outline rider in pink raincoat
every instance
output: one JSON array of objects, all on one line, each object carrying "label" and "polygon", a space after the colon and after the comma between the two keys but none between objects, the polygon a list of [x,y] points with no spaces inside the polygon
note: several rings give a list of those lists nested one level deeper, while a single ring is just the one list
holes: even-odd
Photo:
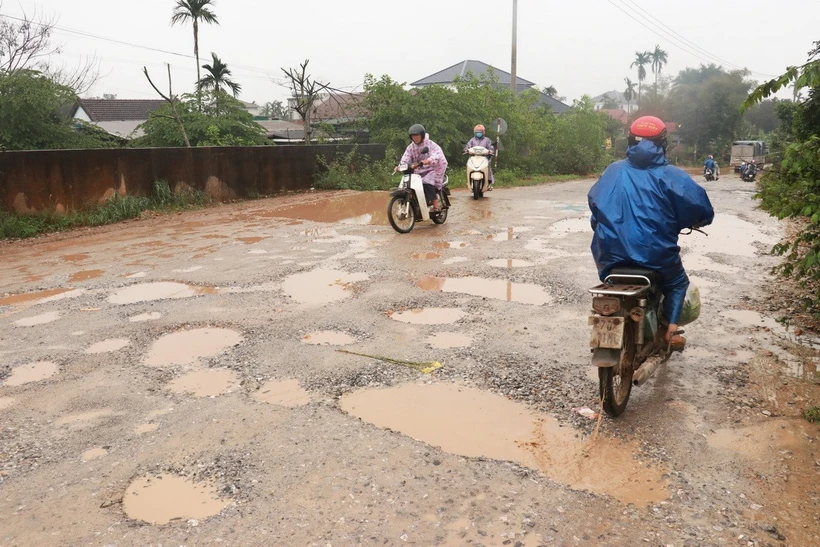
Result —
[{"label": "rider in pink raincoat", "polygon": [[[437,190],[441,190],[445,173],[448,163],[444,154],[439,145],[429,139],[425,129],[421,124],[414,124],[409,130],[409,135],[412,141],[406,149],[399,163],[406,164],[420,163],[423,165],[414,171],[421,176],[427,202],[432,204],[432,211],[440,211],[440,206],[437,196]],[[426,146],[428,150],[424,155],[421,152]]]}]

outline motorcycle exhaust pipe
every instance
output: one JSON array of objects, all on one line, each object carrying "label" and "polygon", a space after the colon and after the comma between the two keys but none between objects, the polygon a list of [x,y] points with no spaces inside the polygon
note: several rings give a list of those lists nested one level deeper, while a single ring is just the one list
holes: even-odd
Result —
[{"label": "motorcycle exhaust pipe", "polygon": [[633,385],[638,386],[643,385],[656,371],[659,365],[663,363],[663,359],[662,356],[657,355],[647,358],[644,362],[635,372],[633,375]]}]

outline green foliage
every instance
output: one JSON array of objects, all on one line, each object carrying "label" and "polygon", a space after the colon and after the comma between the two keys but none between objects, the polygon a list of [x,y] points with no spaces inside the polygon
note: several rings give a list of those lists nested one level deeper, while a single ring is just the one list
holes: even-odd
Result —
[{"label": "green foliage", "polygon": [[98,226],[140,217],[145,210],[165,212],[177,211],[206,205],[211,201],[202,191],[190,190],[174,195],[166,181],[155,181],[152,196],[121,196],[115,195],[102,204],[87,207],[81,210],[62,213],[51,211],[23,214],[17,214],[0,211],[0,239],[33,237],[41,234],[68,230],[85,226]]},{"label": "green foliage", "polygon": [[[602,149],[606,119],[595,112],[590,101],[579,103],[572,112],[557,116],[539,101],[540,96],[535,90],[528,90],[515,96],[505,87],[497,86],[497,79],[492,75],[479,80],[471,75],[454,83],[454,90],[440,85],[406,91],[403,85],[386,76],[377,79],[368,74],[365,81],[367,121],[371,141],[387,144],[387,157],[396,162],[409,144],[407,130],[414,122],[423,124],[433,140],[442,147],[452,171],[462,169],[464,162],[463,147],[472,135],[472,128],[479,123],[486,125],[488,136],[495,137],[495,120],[500,117],[508,122],[509,132],[500,138],[504,149],[499,154],[499,167],[514,169],[523,173],[574,173],[585,174],[598,167],[605,156]],[[564,153],[575,157],[565,158]]]},{"label": "green foliage", "polygon": [[820,423],[820,407],[815,406],[807,409],[803,415],[806,420],[810,422]]},{"label": "green foliage", "polygon": [[338,154],[336,158],[328,162],[322,155],[316,156],[320,167],[315,186],[322,189],[343,189],[367,191],[372,190],[389,190],[398,185],[398,179],[392,176],[395,164],[391,160],[372,161],[367,155],[359,154],[355,147],[351,152]]},{"label": "green foliage", "polygon": [[[202,98],[204,102],[203,111],[199,111],[197,95],[186,95],[175,105],[185,127],[191,146],[248,146],[269,144],[260,125],[255,122],[242,103],[224,91],[203,93]],[[180,147],[185,145],[177,123],[173,118],[171,105],[166,104],[151,114],[149,120],[142,125],[145,135],[133,141],[132,147]]]},{"label": "green foliage", "polygon": [[68,119],[66,110],[77,101],[76,95],[72,89],[56,83],[46,76],[35,71],[18,71],[11,73],[0,73],[0,150],[27,150],[107,147],[115,143],[110,136],[85,124]]}]

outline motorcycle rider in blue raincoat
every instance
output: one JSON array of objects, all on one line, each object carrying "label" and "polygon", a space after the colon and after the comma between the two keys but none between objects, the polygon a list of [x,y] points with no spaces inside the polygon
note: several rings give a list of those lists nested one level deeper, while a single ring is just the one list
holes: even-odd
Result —
[{"label": "motorcycle rider in blue raincoat", "polygon": [[679,233],[686,228],[706,226],[714,220],[714,212],[707,194],[689,175],[679,168],[669,165],[666,157],[667,133],[664,122],[653,116],[643,116],[631,124],[627,158],[611,164],[588,192],[588,201],[591,212],[591,225],[594,232],[591,249],[602,282],[614,267],[637,266],[657,271],[662,277],[661,290],[664,296],[663,317],[667,327],[664,339],[678,349],[683,349],[685,338],[674,334],[677,329],[689,282],[680,257]]},{"label": "motorcycle rider in blue raincoat", "polygon": [[704,164],[704,176],[707,170],[711,170],[715,177],[715,181],[719,179],[719,173],[716,162],[714,160],[713,156],[709,155],[706,160]]}]

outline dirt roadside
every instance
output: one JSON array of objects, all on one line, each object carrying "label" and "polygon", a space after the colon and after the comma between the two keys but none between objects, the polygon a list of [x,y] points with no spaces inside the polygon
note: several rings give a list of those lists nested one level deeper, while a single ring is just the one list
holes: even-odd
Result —
[{"label": "dirt roadside", "polygon": [[[683,237],[684,263],[705,300],[702,318],[688,329],[689,348],[669,362],[646,387],[636,388],[625,416],[603,421],[598,439],[589,438],[595,424],[573,409],[595,406],[597,380],[589,364],[586,289],[595,283],[585,197],[591,180],[495,191],[479,202],[456,191],[451,217],[443,226],[418,225],[410,235],[396,235],[384,221],[387,193],[304,195],[238,204],[0,246],[0,545],[407,545],[753,545],[811,545],[820,543],[820,429],[798,415],[818,400],[816,339],[808,333],[798,337],[758,310],[772,284],[768,248],[782,236],[780,224],[755,208],[750,187],[731,175],[707,186],[718,216],[708,235]],[[427,374],[394,360],[444,364]]]}]

